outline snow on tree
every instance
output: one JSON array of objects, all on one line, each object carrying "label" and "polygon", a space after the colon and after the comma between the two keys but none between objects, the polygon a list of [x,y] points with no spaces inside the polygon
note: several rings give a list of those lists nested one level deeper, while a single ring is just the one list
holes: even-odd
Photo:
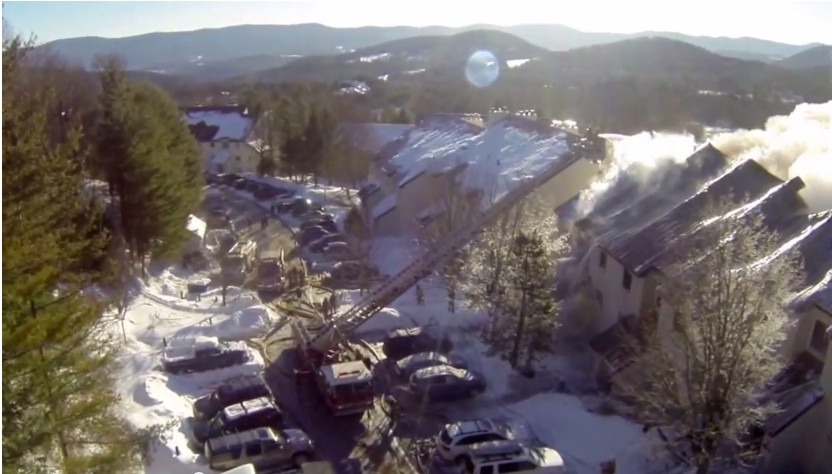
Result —
[{"label": "snow on tree", "polygon": [[666,266],[659,265],[664,276],[659,288],[662,315],[657,330],[648,335],[632,369],[637,377],[617,383],[636,416],[650,425],[663,427],[680,436],[699,474],[709,473],[713,463],[723,456],[736,458],[740,453],[739,440],[777,410],[775,404],[760,402],[759,392],[784,366],[778,349],[785,339],[789,320],[785,304],[799,280],[798,266],[794,260],[784,257],[773,259],[767,257],[777,247],[778,237],[765,228],[761,217],[728,212],[728,204],[712,204],[707,215],[718,216],[703,222],[699,227],[672,246]]},{"label": "snow on tree", "polygon": [[486,340],[505,353],[515,367],[522,361],[527,365],[531,364],[536,354],[549,348],[559,306],[552,296],[553,278],[556,259],[565,249],[565,241],[558,235],[555,218],[543,201],[533,195],[520,203],[493,225],[483,230],[478,239],[469,246],[464,265],[462,285],[470,306],[476,309],[488,311],[490,322],[485,334]]}]

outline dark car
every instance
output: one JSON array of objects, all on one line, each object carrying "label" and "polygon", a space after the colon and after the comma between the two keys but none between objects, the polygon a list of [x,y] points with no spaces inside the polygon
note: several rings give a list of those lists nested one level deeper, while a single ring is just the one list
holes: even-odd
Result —
[{"label": "dark car", "polygon": [[467,365],[464,360],[436,352],[422,352],[403,358],[396,363],[395,368],[396,375],[405,380],[409,380],[412,375],[418,371],[425,368],[439,366],[449,366],[459,368],[466,369]]},{"label": "dark car", "polygon": [[338,230],[336,225],[334,221],[326,220],[310,220],[312,221],[307,221],[300,225],[300,229],[303,230],[314,227],[320,227],[329,232],[337,232]]},{"label": "dark car", "polygon": [[[329,244],[335,242],[346,242],[346,239],[344,235],[336,233],[331,233],[333,234],[328,234],[318,239],[311,242],[307,247],[310,251],[315,253],[320,252]],[[327,228],[322,230],[328,230]]]},{"label": "dark car", "polygon": [[328,234],[327,231],[320,227],[313,227],[305,230],[301,232],[298,238],[299,245],[305,246],[314,241]]},{"label": "dark car", "polygon": [[162,366],[165,371],[176,374],[183,373],[208,371],[231,366],[244,364],[250,360],[250,355],[245,343],[232,344],[219,342],[217,338],[201,336],[170,340],[162,353]]},{"label": "dark car", "polygon": [[249,182],[247,180],[243,178],[239,178],[232,183],[232,187],[239,190],[245,190],[247,182]]},{"label": "dark car", "polygon": [[398,361],[408,356],[422,352],[435,351],[445,353],[449,352],[452,347],[450,340],[444,337],[439,339],[431,335],[423,327],[416,327],[412,328],[400,329],[389,332],[384,340],[382,349],[387,358]]},{"label": "dark car", "polygon": [[419,399],[432,402],[452,401],[473,398],[486,390],[487,385],[483,376],[469,370],[443,365],[420,369],[411,375],[408,389]]},{"label": "dark car", "polygon": [[379,268],[377,266],[357,261],[343,261],[336,263],[330,272],[331,278],[338,280],[348,280],[355,281],[360,279],[363,277],[369,277],[370,279],[379,278],[381,275]]},{"label": "dark car", "polygon": [[212,392],[201,397],[196,400],[193,405],[193,415],[196,420],[208,420],[214,417],[224,408],[230,405],[244,401],[265,396],[271,397],[272,394],[268,386],[262,377],[258,375],[248,375],[231,380],[222,384]]},{"label": "dark car", "polygon": [[291,212],[293,216],[299,216],[309,211],[312,207],[312,201],[301,197],[297,197],[292,203]]},{"label": "dark car", "polygon": [[279,428],[283,422],[283,416],[280,410],[270,397],[260,397],[254,399],[243,401],[224,408],[209,421],[196,424],[193,431],[194,440],[200,444],[204,443],[209,439],[218,437],[226,434],[263,427],[270,427]]},{"label": "dark car", "polygon": [[243,189],[249,192],[255,192],[261,185],[262,184],[258,181],[250,179],[246,179],[245,182]]},{"label": "dark car", "polygon": [[218,179],[221,184],[230,186],[240,178],[240,176],[236,174],[232,173],[225,174],[218,175]]}]

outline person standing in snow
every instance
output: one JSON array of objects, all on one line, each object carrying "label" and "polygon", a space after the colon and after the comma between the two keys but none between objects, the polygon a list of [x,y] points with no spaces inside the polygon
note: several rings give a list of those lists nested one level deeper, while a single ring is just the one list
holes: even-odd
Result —
[{"label": "person standing in snow", "polygon": [[415,290],[417,305],[424,305],[424,294],[420,284],[417,283]]},{"label": "person standing in snow", "polygon": [[455,313],[455,289],[451,287],[448,291],[448,311],[452,313]]}]

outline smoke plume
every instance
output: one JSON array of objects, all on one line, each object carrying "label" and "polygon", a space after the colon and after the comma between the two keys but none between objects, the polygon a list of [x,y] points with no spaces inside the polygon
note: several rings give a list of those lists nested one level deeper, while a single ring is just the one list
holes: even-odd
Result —
[{"label": "smoke plume", "polygon": [[603,171],[602,177],[594,182],[581,193],[577,206],[577,214],[581,217],[585,216],[604,198],[607,191],[625,181],[629,187],[633,187],[632,191],[640,193],[649,192],[652,183],[666,173],[669,165],[681,163],[694,151],[696,145],[694,135],[680,134],[643,132],[632,136],[609,134],[602,135],[613,147],[612,157]]},{"label": "smoke plume", "polygon": [[[730,163],[752,158],[773,174],[784,180],[799,176],[807,186],[800,193],[813,213],[832,209],[832,101],[822,104],[799,104],[789,116],[773,116],[768,119],[764,129],[728,131],[719,131],[710,138],[711,143],[728,157]],[[603,135],[613,145],[613,155],[602,176],[581,193],[577,206],[578,217],[587,216],[605,197],[605,193],[625,180],[629,182],[635,192],[646,193],[660,180],[672,178],[674,168],[692,154],[696,146],[693,135],[644,132],[633,136]]]},{"label": "smoke plume", "polygon": [[799,104],[789,116],[774,116],[768,119],[763,130],[741,130],[717,135],[712,141],[715,146],[732,160],[753,159],[765,167],[768,171],[784,180],[799,177],[807,184],[801,194],[813,213],[832,209],[832,101],[822,104]]}]

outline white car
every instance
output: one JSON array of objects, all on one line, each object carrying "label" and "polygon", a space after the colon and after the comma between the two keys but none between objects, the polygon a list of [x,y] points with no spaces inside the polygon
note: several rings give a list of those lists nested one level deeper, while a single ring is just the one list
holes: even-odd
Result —
[{"label": "white car", "polygon": [[501,474],[505,473],[518,474],[565,474],[564,461],[559,453],[553,449],[546,447],[526,447],[514,441],[492,441],[484,443],[475,444],[470,447],[470,456],[465,458],[463,464],[463,471],[467,474]]},{"label": "white car", "polygon": [[443,460],[461,465],[470,455],[470,447],[475,444],[492,441],[502,441],[515,440],[517,437],[514,431],[507,424],[488,419],[477,419],[447,424],[436,436],[436,451]]}]

